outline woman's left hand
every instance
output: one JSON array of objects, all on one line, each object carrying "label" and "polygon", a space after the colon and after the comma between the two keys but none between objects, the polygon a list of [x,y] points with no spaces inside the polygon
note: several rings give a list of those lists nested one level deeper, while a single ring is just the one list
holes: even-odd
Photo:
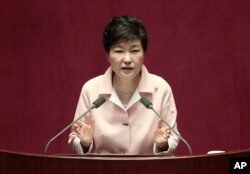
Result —
[{"label": "woman's left hand", "polygon": [[157,127],[154,134],[154,141],[157,146],[162,150],[167,150],[168,148],[168,140],[171,134],[171,130],[167,127],[164,125],[162,125],[162,120],[158,121]]}]

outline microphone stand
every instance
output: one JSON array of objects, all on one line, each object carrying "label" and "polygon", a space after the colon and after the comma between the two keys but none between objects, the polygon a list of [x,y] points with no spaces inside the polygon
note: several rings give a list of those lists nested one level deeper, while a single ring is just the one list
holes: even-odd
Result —
[{"label": "microphone stand", "polygon": [[60,132],[50,139],[46,145],[44,153],[47,154],[47,150],[49,146],[51,143],[52,142],[63,133],[75,123],[89,112],[93,109],[96,108],[97,108],[95,104],[94,104],[90,107],[92,108],[90,108],[78,118],[71,123],[62,130]]},{"label": "microphone stand", "polygon": [[175,135],[179,137],[184,143],[188,148],[190,156],[191,154],[192,156],[192,151],[190,146],[187,141],[183,138],[182,137],[179,133],[174,130],[165,120],[161,117],[153,107],[153,105],[146,97],[142,96],[140,100],[140,101],[147,109],[151,109],[166,125],[172,130],[170,131],[173,131]]},{"label": "microphone stand", "polygon": [[174,132],[175,136],[176,135],[181,139],[184,144],[186,144],[187,148],[188,146],[189,154],[192,155],[192,151],[190,146],[187,141],[183,138],[182,137],[182,136],[173,129],[165,120],[160,117],[160,116],[152,106],[152,105],[147,108],[151,109],[165,124]]}]

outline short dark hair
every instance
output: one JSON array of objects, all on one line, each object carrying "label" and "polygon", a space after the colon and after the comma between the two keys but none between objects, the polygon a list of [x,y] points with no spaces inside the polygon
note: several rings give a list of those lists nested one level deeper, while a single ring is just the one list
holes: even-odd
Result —
[{"label": "short dark hair", "polygon": [[111,47],[116,44],[122,41],[129,41],[137,39],[139,39],[141,42],[143,50],[144,51],[146,52],[147,48],[148,40],[146,29],[142,22],[136,18],[131,16],[121,16],[119,17],[113,17],[104,30],[103,35],[103,45],[106,52],[109,52]]}]

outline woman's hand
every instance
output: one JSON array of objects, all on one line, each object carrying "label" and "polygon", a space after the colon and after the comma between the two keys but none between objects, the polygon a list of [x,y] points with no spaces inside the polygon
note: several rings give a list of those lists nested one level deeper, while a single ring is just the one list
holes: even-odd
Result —
[{"label": "woman's hand", "polygon": [[168,140],[171,134],[171,130],[167,127],[162,125],[162,120],[161,120],[159,121],[158,122],[157,127],[154,134],[154,141],[158,148],[159,148],[163,151],[168,149]]},{"label": "woman's hand", "polygon": [[88,149],[93,139],[94,135],[94,119],[92,117],[88,117],[84,120],[86,121],[80,121],[76,122],[73,126],[73,130],[76,134],[76,136],[80,139],[81,145],[82,145],[84,149]]}]

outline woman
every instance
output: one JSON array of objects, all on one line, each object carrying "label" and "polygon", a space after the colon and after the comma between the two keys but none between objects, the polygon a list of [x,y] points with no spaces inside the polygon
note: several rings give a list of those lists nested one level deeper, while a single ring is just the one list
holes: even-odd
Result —
[{"label": "woman", "polygon": [[106,97],[106,102],[99,108],[91,111],[91,113],[79,121],[72,127],[72,131],[69,136],[69,143],[76,152],[80,154],[86,153],[117,154],[156,154],[160,153],[171,154],[178,145],[179,139],[170,130],[151,110],[147,110],[139,101],[142,95],[151,100],[157,112],[177,131],[176,116],[177,113],[173,96],[171,89],[167,82],[160,77],[149,73],[143,63],[148,41],[146,30],[142,22],[134,17],[125,16],[114,17],[104,30],[103,37],[103,43],[110,66],[107,71],[103,75],[93,78],[84,84],[76,110],[75,119],[90,107],[93,101],[100,95]]}]

